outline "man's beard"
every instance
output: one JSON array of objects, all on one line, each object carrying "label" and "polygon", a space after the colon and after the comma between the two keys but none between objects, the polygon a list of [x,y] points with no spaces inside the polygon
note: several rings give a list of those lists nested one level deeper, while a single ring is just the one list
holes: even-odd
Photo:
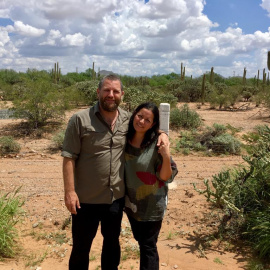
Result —
[{"label": "man's beard", "polygon": [[108,112],[115,112],[113,111],[117,110],[118,107],[120,103],[120,100],[114,100],[114,104],[110,103],[111,104],[106,103],[106,99],[100,99],[100,105],[102,108],[104,110]]}]

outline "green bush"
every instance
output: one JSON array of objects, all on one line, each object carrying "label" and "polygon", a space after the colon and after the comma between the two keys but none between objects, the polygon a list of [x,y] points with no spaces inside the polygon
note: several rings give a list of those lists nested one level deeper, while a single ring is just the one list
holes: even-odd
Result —
[{"label": "green bush", "polygon": [[63,96],[58,86],[56,86],[45,80],[42,79],[33,81],[27,83],[24,90],[14,94],[13,107],[14,113],[14,117],[19,118],[26,119],[31,127],[35,129],[39,127],[44,126],[49,119],[53,119],[55,120],[63,118],[65,106],[65,102],[63,102]]},{"label": "green bush", "polygon": [[0,154],[3,155],[15,153],[19,153],[21,148],[20,144],[15,141],[13,137],[9,136],[4,136],[0,138]]},{"label": "green bush", "polygon": [[250,214],[247,220],[247,231],[243,233],[249,238],[254,248],[259,254],[260,257],[270,257],[270,210],[268,209],[265,211],[256,211]]},{"label": "green bush", "polygon": [[208,153],[212,152],[218,154],[240,154],[242,145],[239,140],[232,135],[226,132],[228,130],[234,134],[238,131],[231,126],[226,127],[226,126],[214,123],[212,127],[208,126],[202,130],[198,131],[194,130],[190,131],[181,131],[180,135],[180,139],[176,141],[175,146],[175,150],[178,152],[183,152],[183,149],[188,149],[191,151],[208,151]]},{"label": "green bush", "polygon": [[171,94],[165,94],[159,91],[155,91],[155,90],[150,88],[147,84],[146,86],[132,86],[125,89],[125,92],[123,102],[123,106],[126,110],[131,111],[132,111],[140,104],[146,101],[155,103],[158,107],[161,103],[168,103],[172,106],[175,106],[177,99]]},{"label": "green bush", "polygon": [[[219,228],[220,233],[227,235],[232,231],[237,232],[233,239],[244,237],[257,252],[261,258],[265,258],[269,263],[270,249],[270,213],[269,211],[270,199],[270,129],[268,126],[257,127],[255,132],[244,137],[249,145],[248,155],[243,157],[246,166],[236,169],[228,170],[213,177],[210,184],[205,179],[205,190],[199,190],[195,188],[199,193],[204,194],[208,201],[213,202],[218,207],[222,209],[224,217],[221,221]],[[242,221],[239,227],[239,220]]]},{"label": "green bush", "polygon": [[241,145],[240,141],[236,139],[236,138],[229,134],[221,134],[220,136],[214,137],[211,141],[209,145],[211,145],[211,149],[216,153],[233,154],[240,154],[241,150]]},{"label": "green bush", "polygon": [[83,97],[84,103],[91,106],[95,104],[97,100],[97,95],[98,81],[91,81],[87,80],[89,81],[84,81],[76,83],[75,85],[75,89],[79,91],[79,93],[81,93]]},{"label": "green bush", "polygon": [[0,222],[0,257],[13,257],[16,253],[16,244],[17,244],[16,240],[18,237],[17,230],[15,225],[22,220],[23,214],[22,205],[23,207],[24,201],[18,196],[19,188],[12,193],[0,194],[0,217],[1,215]]},{"label": "green bush", "polygon": [[201,119],[199,115],[196,111],[190,109],[188,105],[189,104],[184,104],[180,109],[176,108],[171,110],[170,117],[170,121],[171,127],[177,129],[177,128],[194,129],[199,127],[202,123]]},{"label": "green bush", "polygon": [[65,130],[63,130],[59,132],[52,137],[53,146],[54,148],[62,150],[65,133]]},{"label": "green bush", "polygon": [[227,129],[230,129],[229,130],[235,134],[236,130],[231,127],[231,126],[227,128],[227,127],[226,126],[215,123],[214,122],[213,127],[207,127],[205,132],[204,132],[198,136],[198,141],[209,150],[213,151],[214,153],[221,154],[240,154],[241,150],[241,144],[239,140],[237,139],[232,135],[228,133],[227,134]]},{"label": "green bush", "polygon": [[184,154],[187,155],[191,152],[189,151],[205,151],[206,149],[206,147],[200,144],[202,143],[196,141],[198,140],[196,139],[197,135],[198,135],[196,131],[189,131],[185,130],[187,131],[181,131],[180,135],[180,139],[176,141],[175,148],[176,151]]}]

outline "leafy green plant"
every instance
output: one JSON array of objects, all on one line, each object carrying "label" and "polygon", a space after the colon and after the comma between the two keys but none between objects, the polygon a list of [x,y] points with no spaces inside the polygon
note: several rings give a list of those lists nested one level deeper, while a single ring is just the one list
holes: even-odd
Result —
[{"label": "leafy green plant", "polygon": [[64,114],[65,105],[62,101],[62,94],[57,87],[45,80],[37,80],[26,83],[24,91],[20,91],[19,94],[14,93],[13,101],[13,105],[14,117],[19,118],[26,119],[31,127],[36,129],[37,128],[45,125],[48,120],[51,119],[57,120],[62,118]]},{"label": "leafy green plant", "polygon": [[70,240],[69,239],[66,234],[66,232],[58,232],[60,231],[52,232],[48,233],[44,232],[39,233],[39,232],[32,231],[30,235],[35,239],[38,241],[42,240],[46,240],[46,242],[50,243],[50,244],[54,242],[60,245],[64,244],[62,243],[66,243]]},{"label": "leafy green plant", "polygon": [[138,259],[140,257],[140,253],[139,246],[136,244],[130,244],[132,243],[129,244],[125,246],[121,256],[121,258],[123,261],[128,259],[130,258],[134,259]]},{"label": "leafy green plant", "polygon": [[234,154],[240,154],[241,149],[241,145],[240,141],[236,139],[236,138],[229,134],[223,134],[219,136],[212,139],[210,143],[211,143],[211,148],[215,153]]},{"label": "leafy green plant", "polygon": [[159,91],[155,91],[152,89],[147,85],[145,86],[131,86],[125,89],[125,93],[122,106],[127,110],[129,111],[133,111],[138,105],[146,101],[152,102],[159,106],[161,102],[162,103],[168,103],[172,106],[175,106],[177,99],[171,94],[165,94]]},{"label": "leafy green plant", "polygon": [[190,109],[188,105],[189,104],[184,104],[180,109],[176,108],[172,110],[171,109],[170,118],[170,123],[172,128],[179,128],[194,129],[199,127],[202,123],[201,119],[199,115],[196,111]]},{"label": "leafy green plant", "polygon": [[171,240],[175,238],[177,235],[177,233],[175,232],[169,231],[167,234],[166,238],[167,240]]},{"label": "leafy green plant", "polygon": [[31,267],[37,266],[38,265],[42,263],[47,256],[48,255],[48,251],[43,252],[45,253],[39,255],[35,254],[32,254],[26,257],[27,261],[25,264],[26,267],[30,266]]},{"label": "leafy green plant", "polygon": [[71,217],[70,216],[68,217],[64,220],[62,224],[61,229],[64,230],[71,224]]},{"label": "leafy green plant", "polygon": [[61,130],[52,137],[53,147],[60,150],[62,149],[63,145],[64,138],[65,134],[65,130]]},{"label": "leafy green plant", "polygon": [[[221,154],[240,154],[241,150],[241,144],[239,140],[237,139],[232,135],[228,133],[227,132],[227,128],[223,125],[218,124],[214,123],[212,127],[207,127],[205,132],[204,132],[198,136],[198,140],[202,145],[207,147],[207,149],[211,149],[214,153]],[[232,128],[231,126],[230,129]]]},{"label": "leafy green plant", "polygon": [[19,153],[21,148],[20,144],[15,141],[13,137],[9,136],[4,136],[0,138],[0,155],[2,155],[14,153]]},{"label": "leafy green plant", "polygon": [[223,264],[223,263],[217,256],[214,260],[215,263],[219,264]]},{"label": "leafy green plant", "polygon": [[175,150],[182,153],[187,154],[191,151],[202,151],[210,153],[221,154],[240,154],[241,150],[241,145],[240,141],[226,131],[228,130],[235,134],[237,130],[230,126],[229,128],[223,125],[218,124],[214,123],[212,127],[207,127],[203,128],[199,131],[194,130],[188,131],[190,130],[181,131],[180,135],[180,139],[176,140],[175,145]]},{"label": "leafy green plant", "polygon": [[203,194],[207,199],[207,201],[212,202],[215,206],[223,209],[227,209],[228,208],[234,211],[239,212],[240,212],[240,209],[235,206],[235,198],[239,191],[239,188],[234,178],[232,173],[228,170],[224,171],[223,171],[216,175],[213,175],[213,177],[210,184],[208,179],[205,179],[204,182],[206,189],[204,190],[197,189],[196,185],[197,184],[193,183],[194,188],[198,193]]},{"label": "leafy green plant", "polygon": [[16,241],[18,237],[16,226],[17,223],[21,222],[24,213],[22,209],[24,202],[22,198],[18,195],[20,187],[13,192],[4,194],[0,194],[0,252],[0,257],[13,257],[16,253],[17,242]]},{"label": "leafy green plant", "polygon": [[252,213],[248,216],[247,223],[247,231],[243,233],[250,238],[250,240],[255,250],[258,251],[260,257],[269,257],[270,255],[270,210],[268,209],[264,211],[256,211]]},{"label": "leafy green plant", "polygon": [[86,105],[91,105],[91,106],[95,104],[97,100],[97,95],[98,81],[95,80],[89,81],[90,80],[86,81],[77,82],[74,87],[83,97],[82,99]]},{"label": "leafy green plant", "polygon": [[96,259],[96,255],[95,254],[91,254],[89,258],[89,261],[95,261]]},{"label": "leafy green plant", "polygon": [[256,132],[245,137],[249,146],[248,151],[248,155],[243,156],[246,165],[242,167],[225,171],[213,176],[210,184],[208,180],[204,180],[205,190],[198,190],[194,184],[194,187],[200,194],[204,194],[209,201],[222,210],[224,216],[220,220],[219,232],[223,234],[233,230],[235,233],[234,238],[244,237],[259,255],[262,258],[269,259],[270,251],[270,214],[269,210],[270,200],[270,128],[267,126],[261,126],[256,128]]}]

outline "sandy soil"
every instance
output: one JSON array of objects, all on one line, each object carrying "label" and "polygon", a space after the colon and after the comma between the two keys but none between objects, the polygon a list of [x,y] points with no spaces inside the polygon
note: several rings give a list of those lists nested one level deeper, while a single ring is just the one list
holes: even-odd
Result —
[{"label": "sandy soil", "polygon": [[[19,245],[21,249],[19,255],[14,259],[10,259],[0,262],[0,270],[38,269],[49,270],[61,270],[68,269],[67,265],[72,243],[71,239],[70,225],[62,229],[64,222],[69,219],[69,214],[64,205],[60,152],[50,152],[49,148],[51,144],[50,135],[45,133],[40,139],[34,139],[28,136],[20,136],[18,140],[22,146],[21,152],[16,156],[9,156],[0,159],[0,191],[10,192],[21,185],[20,195],[25,199],[25,217],[23,223],[18,226],[20,237]],[[191,183],[195,182],[199,187],[203,187],[203,179],[208,178],[225,168],[236,166],[243,163],[241,156],[223,156],[207,157],[197,154],[192,154],[188,156],[173,155],[174,159],[178,165],[179,173],[170,187],[168,210],[164,219],[162,230],[159,238],[158,247],[160,255],[160,270],[172,269],[191,270],[197,269],[202,270],[223,269],[245,269],[250,255],[245,247],[222,244],[210,238],[206,239],[206,235],[211,233],[218,226],[214,219],[209,219],[209,215],[212,211],[210,206],[203,197],[195,192]],[[203,119],[205,124],[210,126],[214,123],[227,124],[242,129],[241,133],[249,132],[257,125],[265,124],[269,125],[269,111],[262,108],[257,108],[251,104],[249,110],[237,111],[219,111],[209,110],[207,105],[197,109],[195,104],[189,104],[191,108],[196,109]],[[121,241],[123,255],[119,269],[139,269],[139,262],[136,251],[137,245],[133,239],[127,219],[123,218]],[[94,242],[91,252],[90,265],[89,269],[100,269],[100,255],[102,243],[102,238],[99,232]],[[12,129],[19,120],[0,120],[0,135],[14,133]],[[172,131],[169,136],[174,140],[180,134]]]}]

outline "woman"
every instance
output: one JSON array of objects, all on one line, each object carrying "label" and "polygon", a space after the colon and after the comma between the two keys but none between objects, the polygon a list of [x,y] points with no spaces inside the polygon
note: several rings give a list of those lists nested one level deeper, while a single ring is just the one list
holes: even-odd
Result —
[{"label": "woman", "polygon": [[177,172],[176,164],[171,159],[168,145],[161,145],[158,149],[156,143],[159,132],[159,111],[156,105],[152,103],[143,103],[136,108],[130,119],[127,137],[127,144],[125,152],[126,161],[125,166],[126,195],[126,201],[125,210],[131,225],[132,230],[134,237],[138,242],[140,247],[140,270],[155,270],[159,269],[159,258],[157,248],[157,241],[167,204],[168,183],[172,181]]}]

